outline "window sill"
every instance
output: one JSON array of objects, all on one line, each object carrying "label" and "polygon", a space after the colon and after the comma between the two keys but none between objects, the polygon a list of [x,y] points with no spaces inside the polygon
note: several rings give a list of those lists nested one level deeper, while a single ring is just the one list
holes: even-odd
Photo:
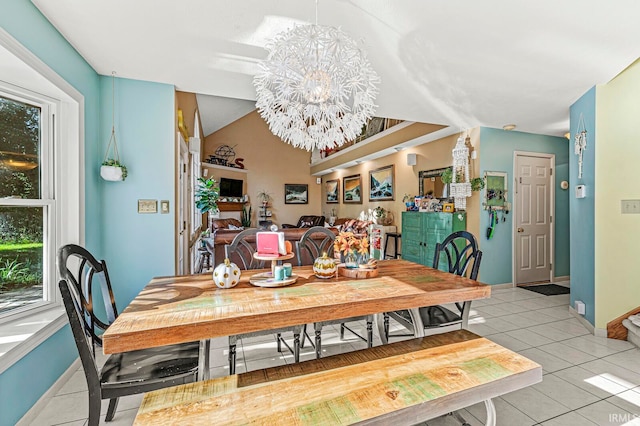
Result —
[{"label": "window sill", "polygon": [[67,320],[64,309],[61,305],[56,305],[46,310],[5,323],[0,326],[0,375],[6,370],[21,359],[31,351],[67,324]]}]

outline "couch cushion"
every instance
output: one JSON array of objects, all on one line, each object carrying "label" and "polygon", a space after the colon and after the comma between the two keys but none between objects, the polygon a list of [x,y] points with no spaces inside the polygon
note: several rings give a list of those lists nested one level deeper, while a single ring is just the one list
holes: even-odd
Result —
[{"label": "couch cushion", "polygon": [[232,218],[227,218],[225,219],[213,219],[211,223],[211,230],[215,232],[215,231],[225,229],[235,229],[230,227],[231,224],[236,230],[243,229],[241,222],[236,219]]}]

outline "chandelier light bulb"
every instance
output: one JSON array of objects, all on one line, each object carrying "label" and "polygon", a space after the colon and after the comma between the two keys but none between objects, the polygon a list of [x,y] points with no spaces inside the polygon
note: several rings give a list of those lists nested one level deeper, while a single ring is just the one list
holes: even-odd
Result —
[{"label": "chandelier light bulb", "polygon": [[260,70],[253,80],[257,96],[256,107],[273,134],[290,144],[307,150],[331,148],[341,145],[358,137],[364,125],[373,117],[376,106],[374,102],[380,80],[357,43],[341,30],[331,27],[316,25],[302,25],[280,34],[267,46],[269,52],[267,58],[259,64]]}]

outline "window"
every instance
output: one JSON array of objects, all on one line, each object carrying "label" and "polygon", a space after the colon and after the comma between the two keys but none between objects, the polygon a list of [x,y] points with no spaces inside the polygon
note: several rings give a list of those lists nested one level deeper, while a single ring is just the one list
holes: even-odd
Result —
[{"label": "window", "polygon": [[53,284],[55,280],[54,262],[55,243],[55,223],[54,218],[56,210],[52,172],[53,130],[55,105],[43,96],[25,92],[11,92],[0,89],[0,320],[11,314],[44,305],[56,299]]}]

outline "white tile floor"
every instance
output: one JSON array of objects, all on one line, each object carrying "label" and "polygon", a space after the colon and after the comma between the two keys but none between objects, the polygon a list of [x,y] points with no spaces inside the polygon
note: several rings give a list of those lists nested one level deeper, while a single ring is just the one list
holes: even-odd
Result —
[{"label": "white tile floor", "polygon": [[[627,342],[594,337],[568,311],[569,295],[545,296],[522,289],[493,290],[491,299],[473,302],[469,329],[542,364],[544,374],[543,383],[494,399],[497,411],[497,425],[502,426],[542,425],[547,426],[640,425],[640,350]],[[80,369],[63,387],[38,416],[33,425],[85,425],[88,413],[86,383]],[[275,351],[275,338],[267,337],[246,339],[238,345],[237,372],[241,372],[293,362],[291,354],[280,355]],[[366,344],[348,333],[345,341],[340,341],[337,327],[328,327],[323,330],[323,350],[325,355],[365,348]],[[132,396],[121,399],[114,421],[110,425],[131,425],[143,396]],[[212,376],[227,375],[227,339],[214,339],[211,352]],[[482,403],[461,412],[472,426],[484,424],[485,411]],[[450,416],[428,421],[429,426],[437,425],[444,426],[459,424]],[[312,359],[315,353],[307,344],[302,353],[302,360]],[[364,324],[358,324],[356,328],[364,332]],[[106,401],[102,409],[106,413]],[[380,343],[376,335],[376,345]]]}]

